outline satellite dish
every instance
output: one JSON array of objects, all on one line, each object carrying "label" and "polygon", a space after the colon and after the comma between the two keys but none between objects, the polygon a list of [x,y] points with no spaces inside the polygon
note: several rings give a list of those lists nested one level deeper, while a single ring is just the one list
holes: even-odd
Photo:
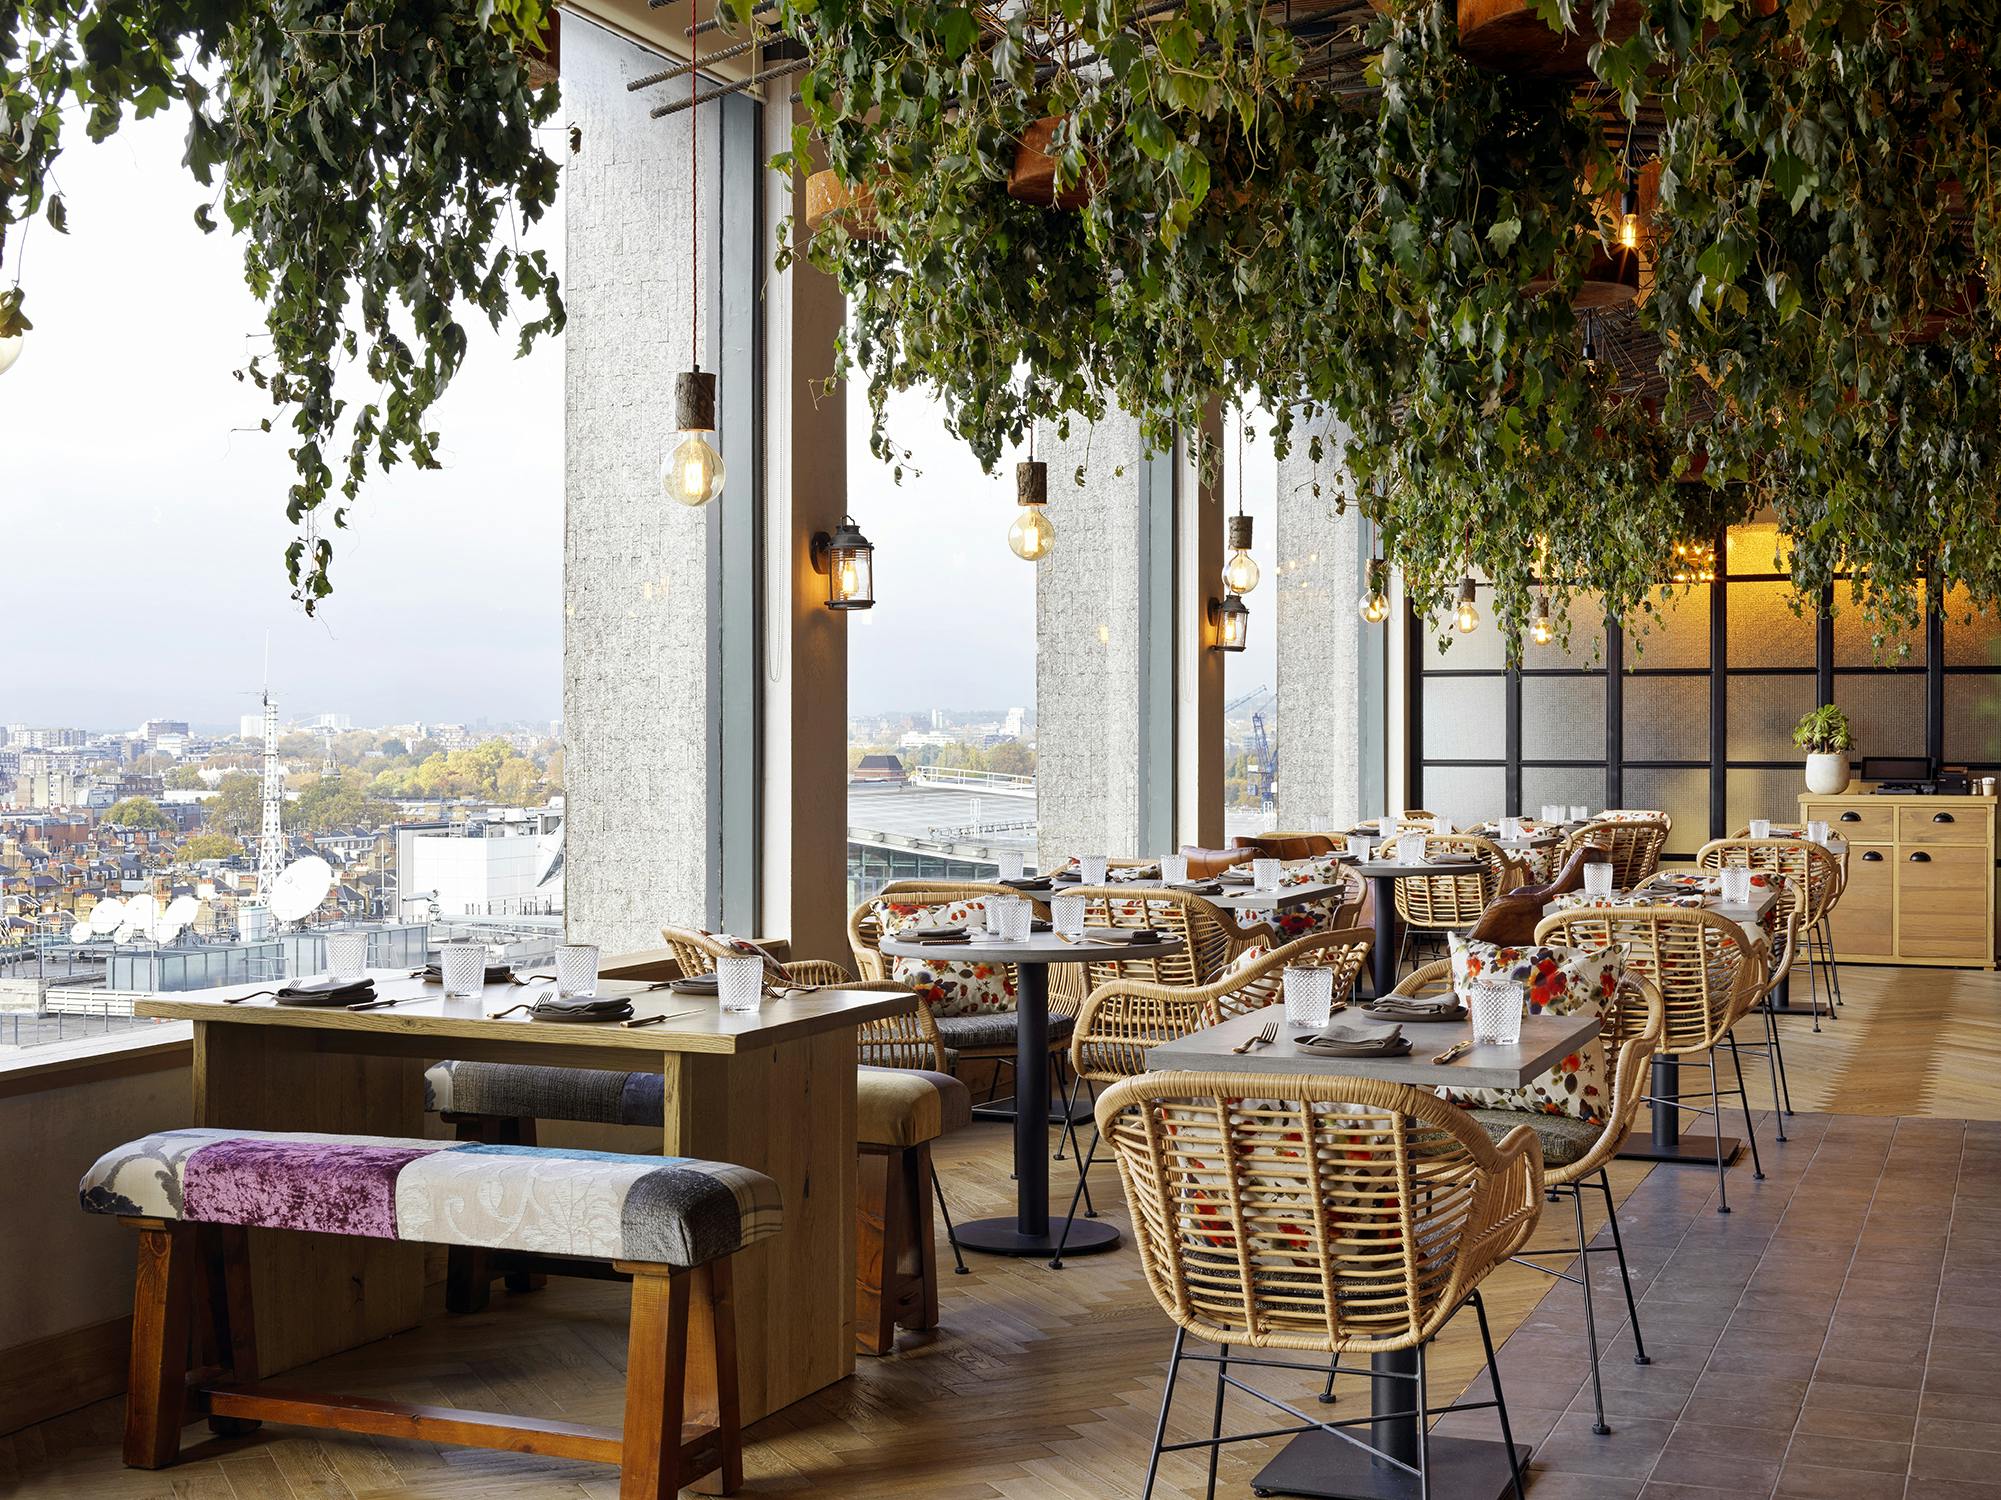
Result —
[{"label": "satellite dish", "polygon": [[128,945],[140,936],[139,930],[131,924],[127,923],[118,927],[113,935],[114,942],[121,945]]},{"label": "satellite dish", "polygon": [[276,918],[283,921],[300,921],[315,911],[332,888],[334,877],[331,865],[319,856],[308,856],[293,863],[280,872],[273,884],[270,899],[270,908]]},{"label": "satellite dish", "polygon": [[159,914],[159,904],[152,894],[142,894],[127,900],[125,907],[125,922],[137,935],[149,937],[154,935]]},{"label": "satellite dish", "polygon": [[155,924],[155,937],[162,943],[171,942],[190,926],[199,915],[200,904],[193,896],[184,895],[173,898]]},{"label": "satellite dish", "polygon": [[98,902],[91,912],[89,923],[92,932],[99,935],[107,935],[116,931],[125,921],[124,904],[114,898]]},{"label": "satellite dish", "polygon": [[80,945],[88,942],[93,934],[90,924],[86,921],[79,921],[71,928],[70,941],[74,944]]}]

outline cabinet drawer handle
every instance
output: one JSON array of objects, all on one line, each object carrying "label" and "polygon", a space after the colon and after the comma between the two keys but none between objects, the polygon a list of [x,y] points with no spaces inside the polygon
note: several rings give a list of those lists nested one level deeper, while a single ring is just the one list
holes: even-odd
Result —
[{"label": "cabinet drawer handle", "polygon": [[1879,851],[1870,850],[1863,853],[1862,858],[1865,862],[1880,862],[1883,858],[1883,854]]},{"label": "cabinet drawer handle", "polygon": [[1952,824],[1955,820],[1952,814],[1945,812],[1940,812],[1933,815],[1932,821],[1936,824]]},{"label": "cabinet drawer handle", "polygon": [[1861,822],[1861,815],[1856,810],[1847,810],[1840,814],[1839,821],[1846,823]]},{"label": "cabinet drawer handle", "polygon": [[1927,853],[1923,851],[1916,851],[1909,855],[1909,862],[1930,862],[1931,856]]}]

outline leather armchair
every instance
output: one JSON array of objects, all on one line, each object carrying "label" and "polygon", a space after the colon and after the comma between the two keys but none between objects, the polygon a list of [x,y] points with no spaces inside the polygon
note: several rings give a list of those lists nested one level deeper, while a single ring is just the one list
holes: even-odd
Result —
[{"label": "leather armchair", "polygon": [[1531,944],[1543,915],[1543,907],[1556,896],[1583,889],[1583,867],[1590,863],[1610,863],[1611,855],[1605,850],[1585,845],[1575,850],[1567,863],[1551,880],[1541,885],[1521,886],[1497,896],[1489,903],[1468,936],[1474,940],[1521,946]]}]

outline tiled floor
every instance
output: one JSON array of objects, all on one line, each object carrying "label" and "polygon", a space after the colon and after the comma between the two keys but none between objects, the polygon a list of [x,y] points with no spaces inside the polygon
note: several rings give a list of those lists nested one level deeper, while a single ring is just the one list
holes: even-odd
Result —
[{"label": "tiled floor", "polygon": [[[1536,1443],[1531,1500],[1709,1500],[1777,1495],[1795,1500],[2001,1500],[2001,1123],[1800,1115],[1789,1122],[1790,1143],[1775,1144],[1767,1116],[1760,1129],[1767,1180],[1753,1181],[1748,1158],[1730,1173],[1730,1215],[1714,1212],[1715,1174],[1690,1167],[1656,1168],[1623,1205],[1620,1220],[1639,1289],[1641,1330],[1652,1364],[1639,1367],[1611,1256],[1593,1258],[1609,1436],[1595,1436],[1582,1333],[1582,1296],[1559,1286],[1502,1346],[1499,1363],[1517,1435]],[[1491,1436],[1492,1413],[1447,1416],[1439,1430]]]}]

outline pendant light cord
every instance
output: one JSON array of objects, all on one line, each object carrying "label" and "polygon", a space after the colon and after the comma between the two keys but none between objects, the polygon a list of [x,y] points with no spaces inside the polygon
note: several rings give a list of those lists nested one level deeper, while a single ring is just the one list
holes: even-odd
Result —
[{"label": "pendant light cord", "polygon": [[691,369],[700,371],[701,323],[699,293],[700,232],[699,125],[698,109],[700,32],[698,12],[699,0],[691,0],[690,10],[691,34],[690,82],[691,226]]}]

